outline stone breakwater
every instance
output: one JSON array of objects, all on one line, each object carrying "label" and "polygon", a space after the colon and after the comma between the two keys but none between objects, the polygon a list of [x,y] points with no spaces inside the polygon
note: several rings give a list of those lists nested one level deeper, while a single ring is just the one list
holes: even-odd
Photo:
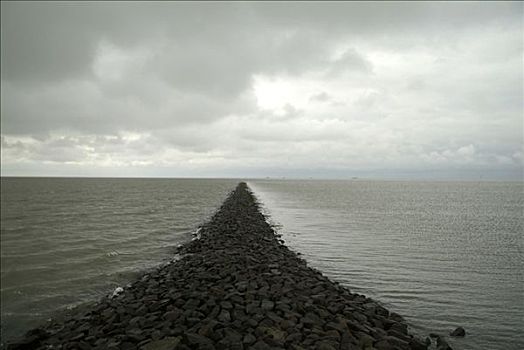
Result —
[{"label": "stone breakwater", "polygon": [[29,331],[20,342],[9,345],[10,349],[129,349],[158,350],[183,349],[308,349],[331,350],[375,349],[379,350],[394,349],[418,350],[427,348],[426,344],[410,335],[406,324],[402,317],[386,309],[367,297],[353,293],[309,267],[297,254],[286,247],[261,213],[255,199],[245,183],[240,183],[208,223],[201,227],[198,238],[180,247],[177,252],[180,259],[150,272],[115,295],[105,298],[86,309],[78,310],[67,320],[52,321],[40,328]]}]

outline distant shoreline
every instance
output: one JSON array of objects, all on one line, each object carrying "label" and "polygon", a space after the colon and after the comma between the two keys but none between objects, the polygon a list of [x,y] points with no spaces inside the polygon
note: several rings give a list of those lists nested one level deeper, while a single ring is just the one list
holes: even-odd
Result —
[{"label": "distant shoreline", "polygon": [[244,177],[139,177],[118,177],[96,176],[33,176],[27,175],[19,176],[8,175],[6,176],[0,176],[0,179],[91,179],[124,180],[138,180],[142,179],[147,180],[240,180],[242,179],[262,181],[320,181],[337,182],[335,181],[347,182],[351,181],[355,182],[420,182],[424,183],[429,182],[444,183],[449,182],[482,183],[524,183],[524,178],[520,179],[467,179],[453,178],[449,179],[435,178],[390,178],[368,177],[329,178],[286,177],[252,177],[248,178]]}]

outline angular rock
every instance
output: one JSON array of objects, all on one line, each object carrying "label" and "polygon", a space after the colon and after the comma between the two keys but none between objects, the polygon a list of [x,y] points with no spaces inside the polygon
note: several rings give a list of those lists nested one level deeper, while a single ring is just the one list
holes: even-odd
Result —
[{"label": "angular rock", "polygon": [[229,311],[225,310],[222,310],[218,316],[218,320],[222,322],[229,322],[231,321],[231,317]]},{"label": "angular rock", "polygon": [[358,344],[361,348],[365,349],[364,348],[372,347],[375,340],[375,339],[367,334],[360,332],[358,335]]},{"label": "angular rock", "polygon": [[274,307],[274,302],[269,300],[263,300],[261,304],[261,308],[265,310],[272,310]]},{"label": "angular rock", "polygon": [[167,337],[160,340],[156,340],[148,343],[140,348],[142,350],[172,350],[176,349],[182,339],[179,337]]},{"label": "angular rock", "polygon": [[[414,338],[410,340],[409,345],[411,350],[427,350],[429,344],[425,343],[427,342],[422,342],[422,341],[416,338]],[[430,343],[431,345],[431,342]]]},{"label": "angular rock", "polygon": [[450,332],[450,336],[457,337],[463,337],[467,334],[466,333],[464,329],[465,328],[458,326],[454,331]]},{"label": "angular rock", "polygon": [[243,338],[243,340],[242,340],[244,344],[249,345],[255,343],[257,339],[256,338],[253,334],[249,333],[247,333]]},{"label": "angular rock", "polygon": [[444,337],[439,337],[437,338],[436,349],[439,350],[453,350]]},{"label": "angular rock", "polygon": [[394,346],[386,340],[384,339],[382,340],[381,340],[376,343],[375,342],[374,348],[378,350],[394,350],[397,348]]},{"label": "angular rock", "polygon": [[268,344],[261,340],[259,340],[252,346],[248,349],[257,350],[271,350],[271,348]]},{"label": "angular rock", "polygon": [[192,346],[200,346],[198,347],[213,345],[213,344],[212,340],[202,335],[195,333],[187,333],[183,335],[186,339],[188,344]]}]

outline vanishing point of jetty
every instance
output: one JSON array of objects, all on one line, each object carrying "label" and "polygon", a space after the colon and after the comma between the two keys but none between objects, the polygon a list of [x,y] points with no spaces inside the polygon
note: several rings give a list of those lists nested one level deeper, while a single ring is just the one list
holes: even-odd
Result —
[{"label": "vanishing point of jetty", "polygon": [[52,321],[40,328],[29,331],[22,340],[9,346],[13,349],[127,349],[161,350],[184,349],[296,349],[342,350],[365,349],[405,349],[410,350],[427,349],[426,344],[410,335],[406,324],[401,317],[362,295],[352,293],[308,266],[297,254],[286,247],[261,213],[258,204],[245,183],[240,183],[208,223],[202,226],[198,238],[180,247],[177,252],[180,259],[148,273],[118,294],[103,299],[87,308],[78,309],[67,320]]}]

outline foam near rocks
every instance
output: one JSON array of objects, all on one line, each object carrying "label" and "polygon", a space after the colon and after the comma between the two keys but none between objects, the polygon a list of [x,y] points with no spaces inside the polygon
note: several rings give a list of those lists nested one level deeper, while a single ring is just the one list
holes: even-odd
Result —
[{"label": "foam near rocks", "polygon": [[197,233],[199,238],[177,248],[177,259],[146,274],[111,298],[105,298],[86,310],[79,310],[71,318],[61,322],[53,321],[42,327],[28,332],[22,341],[9,345],[11,349],[264,349],[318,349],[323,350],[346,349],[428,349],[426,344],[410,335],[403,317],[389,311],[374,301],[362,295],[353,293],[309,267],[297,254],[286,247],[263,216],[255,199],[245,183],[240,183],[208,223],[204,224]]}]

